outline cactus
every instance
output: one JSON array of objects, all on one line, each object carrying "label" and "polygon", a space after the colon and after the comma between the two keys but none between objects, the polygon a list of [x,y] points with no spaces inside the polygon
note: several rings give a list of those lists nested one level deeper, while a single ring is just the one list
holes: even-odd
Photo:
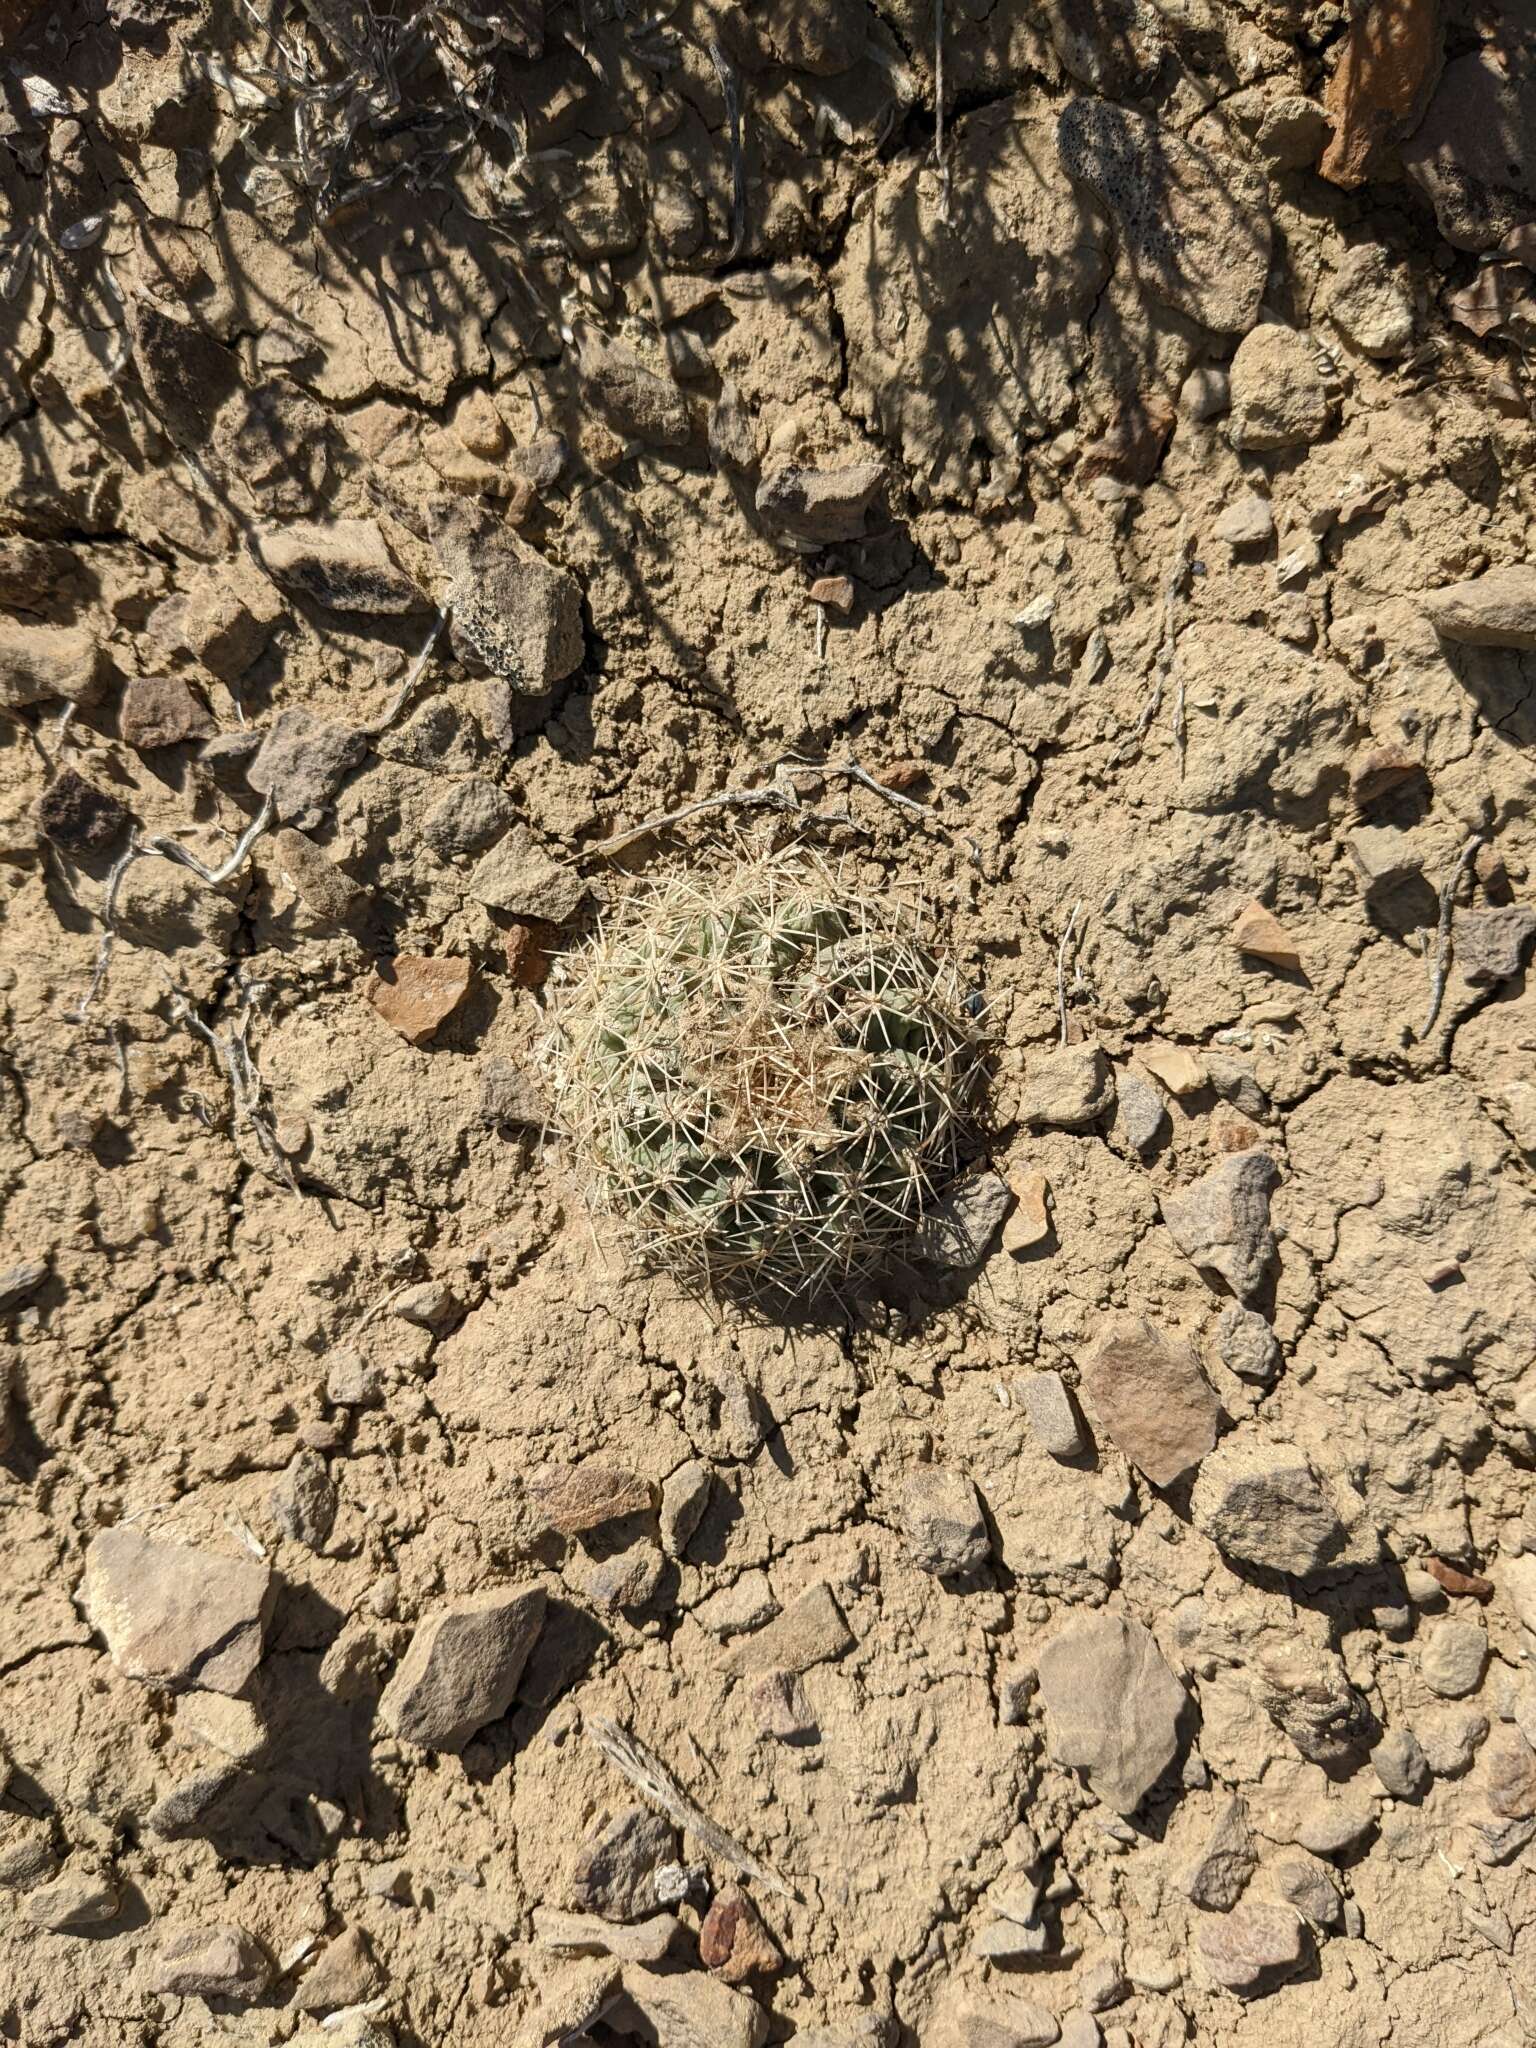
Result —
[{"label": "cactus", "polygon": [[592,1205],[621,1217],[644,1264],[769,1309],[834,1296],[876,1271],[912,1234],[924,1208],[955,1165],[957,1143],[979,1096],[982,1040],[956,969],[931,942],[922,913],[895,896],[861,896],[822,860],[803,851],[751,859],[722,874],[675,873],[634,889],[566,968],[556,996],[548,1059],[558,1115],[582,1162]]}]

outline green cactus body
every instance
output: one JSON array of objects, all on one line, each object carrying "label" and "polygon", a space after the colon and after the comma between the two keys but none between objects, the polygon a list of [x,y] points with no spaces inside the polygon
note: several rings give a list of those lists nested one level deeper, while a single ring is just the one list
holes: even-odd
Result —
[{"label": "green cactus body", "polygon": [[955,968],[932,943],[922,913],[898,899],[854,894],[824,862],[802,851],[750,861],[722,875],[674,875],[635,888],[590,943],[565,964],[549,1047],[557,1110],[583,1164],[593,1205],[622,1218],[644,1262],[702,1287],[772,1305],[837,1293],[879,1267],[912,1234],[923,1209],[954,1168],[957,1140],[977,1102],[982,1041]]}]

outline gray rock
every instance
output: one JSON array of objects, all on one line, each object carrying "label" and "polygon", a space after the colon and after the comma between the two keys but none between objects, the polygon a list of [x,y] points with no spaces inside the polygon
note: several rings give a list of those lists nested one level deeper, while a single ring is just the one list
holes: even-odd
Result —
[{"label": "gray rock", "polygon": [[1180,389],[1179,406],[1185,416],[1198,422],[1205,422],[1225,414],[1230,407],[1230,378],[1225,368],[1214,365],[1199,365],[1190,371]]},{"label": "gray rock", "polygon": [[271,1571],[257,1561],[149,1538],[132,1527],[120,1526],[101,1531],[89,1545],[81,1597],[89,1620],[104,1637],[116,1668],[129,1677],[237,1694],[246,1686],[262,1656],[264,1631],[277,1592]]},{"label": "gray rock", "polygon": [[1269,269],[1271,230],[1264,180],[1234,156],[1216,157],[1186,141],[1172,128],[1102,100],[1079,98],[1069,102],[1057,126],[1061,164],[1071,178],[1089,186],[1113,215],[1124,255],[1142,289],[1210,330],[1245,333],[1255,321]]},{"label": "gray rock", "polygon": [[571,1907],[576,1911],[593,1913],[608,1921],[627,1922],[641,1920],[659,1909],[655,1880],[656,1869],[676,1859],[677,1852],[676,1830],[665,1818],[636,1803],[601,1817],[578,1851],[568,1888]]},{"label": "gray rock", "polygon": [[978,1492],[968,1476],[952,1468],[924,1467],[910,1477],[902,1492],[902,1524],[909,1551],[918,1568],[935,1576],[965,1576],[980,1570],[990,1559],[991,1545]]},{"label": "gray rock", "polygon": [[736,1645],[722,1658],[722,1669],[744,1676],[777,1667],[800,1674],[818,1663],[838,1658],[854,1647],[855,1639],[828,1583],[819,1580],[804,1590],[780,1615]]},{"label": "gray rock", "polygon": [[26,1917],[34,1924],[57,1934],[74,1932],[112,1920],[120,1909],[120,1894],[114,1881],[102,1872],[68,1868],[56,1878],[29,1891],[25,1908]]},{"label": "gray rock", "polygon": [[756,495],[756,511],[766,522],[798,537],[823,545],[858,539],[864,535],[867,514],[885,482],[886,468],[882,462],[864,462],[836,469],[822,469],[788,465],[771,470],[763,478]]},{"label": "gray rock", "polygon": [[1132,1814],[1177,1754],[1179,1717],[1185,1705],[1185,1691],[1164,1660],[1151,1634],[1138,1623],[1120,1615],[1098,1614],[1072,1621],[1046,1644],[1039,1659],[1040,1689],[1048,1718],[1049,1748],[1058,1762],[1084,1771],[1093,1792],[1119,1813]]},{"label": "gray rock", "polygon": [[0,1814],[0,1891],[26,1893],[50,1878],[58,1867],[58,1857],[50,1822],[44,1818],[21,1814]]},{"label": "gray rock", "polygon": [[1490,1725],[1487,1716],[1475,1707],[1454,1707],[1424,1713],[1414,1724],[1414,1732],[1420,1744],[1426,1764],[1436,1777],[1458,1777],[1470,1768],[1480,1746],[1487,1738]]},{"label": "gray rock", "polygon": [[124,743],[141,753],[177,745],[210,735],[214,723],[206,705],[183,677],[135,676],[125,682],[119,706],[119,733]]},{"label": "gray rock", "polygon": [[1269,500],[1255,492],[1250,492],[1232,502],[1211,527],[1214,538],[1234,548],[1265,545],[1273,536],[1275,531],[1274,517]]},{"label": "gray rock", "polygon": [[1169,1129],[1169,1119],[1165,1102],[1155,1087],[1130,1070],[1121,1069],[1116,1076],[1116,1100],[1111,1135],[1143,1156],[1152,1150]]},{"label": "gray rock", "polygon": [[726,378],[722,381],[719,399],[710,407],[707,438],[711,457],[717,466],[744,474],[755,472],[761,459],[761,439],[754,417],[733,380]]},{"label": "gray rock", "polygon": [[1483,1755],[1484,1790],[1491,1810],[1505,1820],[1525,1821],[1536,1814],[1536,1752],[1519,1728],[1501,1727],[1488,1742]]},{"label": "gray rock", "polygon": [[332,1355],[327,1375],[325,1392],[327,1401],[337,1407],[375,1408],[382,1405],[385,1392],[385,1377],[382,1367],[352,1350],[340,1350]]},{"label": "gray rock", "polygon": [[1333,405],[1317,365],[1315,345],[1307,335],[1276,323],[1253,327],[1239,345],[1231,365],[1232,408],[1230,430],[1233,446],[1244,452],[1267,452],[1307,445],[1327,432],[1333,419]]},{"label": "gray rock", "polygon": [[1371,1806],[1348,1799],[1323,1795],[1307,1802],[1297,1814],[1290,1838],[1316,1855],[1331,1857],[1344,1855],[1358,1847],[1375,1826],[1377,1818]]},{"label": "gray rock", "polygon": [[596,1562],[587,1573],[586,1588],[589,1599],[598,1607],[625,1610],[640,1610],[654,1597],[661,1583],[663,1563],[659,1552],[649,1542],[637,1542],[624,1549]]},{"label": "gray rock", "polygon": [[1316,1927],[1335,1928],[1343,1918],[1343,1901],[1330,1871],[1317,1857],[1294,1851],[1277,1859],[1270,1869],[1269,1878],[1280,1898],[1291,1905]]},{"label": "gray rock", "polygon": [[1097,2018],[1089,2011],[1077,2010],[1065,2016],[1061,2025],[1060,2048],[1101,2048],[1104,2037]]},{"label": "gray rock", "polygon": [[1238,1906],[1218,1920],[1203,1922],[1196,1935],[1196,1945],[1213,1979],[1243,1997],[1256,1996],[1271,1990],[1300,1967],[1308,1952],[1305,1926],[1289,1905],[1257,1903]]},{"label": "gray rock", "polygon": [[481,858],[469,878],[468,892],[478,901],[500,912],[561,925],[573,917],[588,893],[586,884],[574,870],[553,860],[543,851],[527,828],[519,825]]},{"label": "gray rock", "polygon": [[22,1305],[38,1290],[47,1277],[49,1269],[46,1260],[29,1260],[14,1265],[0,1272],[0,1314]]},{"label": "gray rock", "polygon": [[432,851],[445,858],[482,852],[510,827],[516,815],[510,799],[498,785],[477,775],[455,784],[423,821],[422,838]]},{"label": "gray rock", "polygon": [[209,672],[229,684],[238,683],[265,650],[284,608],[272,581],[242,552],[231,560],[199,569],[191,580],[180,617],[180,641]]},{"label": "gray rock", "polygon": [[176,1701],[172,1726],[176,1741],[187,1746],[212,1748],[236,1763],[249,1764],[259,1756],[267,1740],[267,1731],[255,1707],[247,1701],[213,1693],[198,1691],[182,1694]]},{"label": "gray rock", "polygon": [[423,1620],[378,1703],[383,1723],[404,1739],[435,1751],[459,1751],[480,1728],[505,1715],[545,1617],[546,1595],[540,1586],[482,1594],[454,1602]]},{"label": "gray rock", "polygon": [[1215,1444],[1219,1402],[1190,1350],[1169,1340],[1143,1319],[1124,1319],[1110,1326],[1081,1367],[1081,1387],[1096,1419],[1118,1448],[1156,1486],[1168,1486],[1201,1461]]},{"label": "gray rock", "polygon": [[1014,1388],[1033,1434],[1049,1455],[1060,1460],[1069,1460],[1082,1456],[1088,1447],[1086,1434],[1069,1389],[1059,1373],[1047,1370],[1030,1374],[1014,1382]]},{"label": "gray rock", "polygon": [[165,1840],[184,1840],[203,1836],[228,1821],[248,1789],[250,1780],[233,1762],[209,1767],[181,1780],[155,1802],[145,1817],[146,1829]]},{"label": "gray rock", "polygon": [[147,1971],[147,1988],[166,1996],[254,2000],[265,1990],[271,1978],[271,1965],[261,1948],[244,1929],[230,1922],[172,1927],[163,1931],[157,1953]]},{"label": "gray rock", "polygon": [[1494,567],[1469,580],[1420,594],[1416,601],[1441,638],[1465,645],[1536,649],[1536,561]]},{"label": "gray rock", "polygon": [[1487,1631],[1478,1623],[1446,1617],[1430,1625],[1419,1653],[1419,1673],[1430,1690],[1444,1698],[1461,1698],[1475,1691],[1481,1683],[1489,1648]]},{"label": "gray rock", "polygon": [[627,1965],[621,1970],[625,1992],[653,2033],[654,2038],[672,2048],[762,2048],[768,2033],[767,2017],[753,1998],[705,1973],[694,1971],[664,1975]]},{"label": "gray rock", "polygon": [[286,874],[302,902],[319,918],[345,928],[356,919],[362,906],[363,893],[356,882],[328,858],[310,838],[289,826],[275,833],[271,845],[271,856]]},{"label": "gray rock", "polygon": [[713,1484],[713,1475],[709,1467],[699,1460],[690,1460],[669,1476],[662,1486],[659,1518],[662,1547],[670,1557],[681,1557],[697,1529],[708,1504]]},{"label": "gray rock", "polygon": [[913,1256],[928,1263],[953,1270],[966,1270],[979,1264],[990,1250],[1014,1197],[1005,1179],[994,1173],[980,1173],[958,1184],[946,1199],[928,1212],[913,1240]]},{"label": "gray rock", "polygon": [[1415,1798],[1424,1790],[1430,1774],[1425,1754],[1416,1735],[1407,1726],[1390,1730],[1370,1753],[1370,1761],[1383,1788],[1391,1795],[1401,1798]]},{"label": "gray rock", "polygon": [[700,1626],[722,1638],[737,1635],[762,1626],[780,1611],[766,1572],[752,1569],[743,1572],[730,1583],[719,1587],[698,1603],[692,1614]]},{"label": "gray rock", "polygon": [[370,519],[346,519],[325,523],[297,522],[282,528],[270,529],[260,537],[260,552],[265,568],[285,590],[330,610],[396,617],[430,609],[430,601],[391,556],[376,522]]},{"label": "gray rock", "polygon": [[337,1492],[324,1459],[315,1449],[301,1448],[296,1452],[267,1497],[275,1521],[285,1536],[316,1552],[322,1550],[331,1532],[338,1505]]},{"label": "gray rock", "polygon": [[251,790],[271,796],[278,817],[307,831],[322,823],[343,783],[365,758],[366,740],[360,732],[326,722],[298,708],[282,711],[265,735],[246,776]]},{"label": "gray rock", "polygon": [[625,1962],[656,1965],[668,1955],[681,1936],[681,1922],[671,1913],[657,1913],[635,1925],[609,1922],[596,1914],[566,1912],[550,1906],[535,1906],[532,1917],[535,1944],[559,1954],[611,1956]]},{"label": "gray rock", "polygon": [[1027,1719],[1030,1703],[1038,1688],[1038,1672],[1034,1665],[1025,1663],[1004,1665],[997,1673],[998,1724],[1006,1726],[1022,1726]]},{"label": "gray rock", "polygon": [[1115,1101],[1115,1075],[1100,1046],[1089,1044],[1063,1047],[1031,1061],[1018,1103],[1017,1118],[1027,1129],[1085,1129],[1110,1111]]},{"label": "gray rock", "polygon": [[1226,1912],[1237,1904],[1257,1866],[1258,1857],[1244,1801],[1235,1796],[1228,1799],[1219,1812],[1205,1846],[1183,1876],[1180,1887],[1193,1904],[1205,1911]]},{"label": "gray rock", "polygon": [[1281,1175],[1270,1153],[1257,1148],[1231,1155],[1183,1191],[1159,1198],[1163,1219],[1175,1243],[1200,1269],[1216,1272],[1242,1301],[1250,1301],[1263,1287],[1275,1262],[1276,1244],[1269,1220],[1270,1196]]},{"label": "gray rock", "polygon": [[1453,958],[1461,979],[1472,987],[1485,987],[1520,975],[1525,951],[1536,929],[1536,909],[1523,905],[1508,905],[1477,911],[1456,911],[1453,924]]},{"label": "gray rock", "polygon": [[1395,358],[1411,348],[1414,332],[1414,300],[1379,244],[1369,241],[1347,251],[1324,299],[1325,310],[1344,338],[1372,358]]},{"label": "gray rock", "polygon": [[1330,1768],[1352,1766],[1374,1730],[1369,1708],[1350,1683],[1340,1659],[1333,1652],[1298,1648],[1268,1654],[1257,1661],[1254,1670],[1255,1693],[1265,1711],[1308,1761]]},{"label": "gray rock", "polygon": [[400,1320],[439,1336],[452,1327],[463,1313],[463,1305],[452,1286],[443,1279],[427,1279],[409,1288],[391,1303],[390,1313]]},{"label": "gray rock", "polygon": [[1226,1556],[1267,1569],[1299,1577],[1324,1569],[1337,1560],[1348,1542],[1348,1531],[1302,1451],[1234,1433],[1204,1459],[1191,1499],[1194,1522]]},{"label": "gray rock", "polygon": [[972,1955],[994,1963],[1017,1964],[1035,1962],[1051,1952],[1050,1930],[1041,1923],[1026,1925],[1007,1918],[1000,1918],[987,1924],[972,1941],[970,1951]]},{"label": "gray rock", "polygon": [[1281,1363],[1280,1347],[1271,1327],[1258,1312],[1233,1302],[1223,1311],[1217,1327],[1217,1350],[1222,1362],[1239,1377],[1267,1384],[1274,1379]]},{"label": "gray rock", "polygon": [[537,1085],[513,1060],[493,1056],[486,1061],[481,1071],[478,1109],[482,1122],[497,1128],[541,1129],[549,1120],[549,1104]]},{"label": "gray rock", "polygon": [[581,586],[574,577],[507,531],[503,523],[457,504],[433,508],[433,541],[452,579],[444,596],[453,611],[449,632],[456,655],[470,665],[486,671],[523,697],[544,695],[575,671],[585,655]]}]

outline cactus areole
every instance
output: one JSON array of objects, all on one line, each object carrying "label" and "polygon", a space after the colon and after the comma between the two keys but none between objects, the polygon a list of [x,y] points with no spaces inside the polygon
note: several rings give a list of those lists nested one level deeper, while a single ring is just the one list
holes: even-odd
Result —
[{"label": "cactus areole", "polygon": [[922,911],[894,896],[863,897],[822,860],[801,851],[752,860],[723,873],[676,873],[636,887],[566,968],[550,1047],[557,1111],[586,1171],[592,1205],[623,1219],[641,1259],[690,1285],[773,1307],[836,1297],[880,1268],[911,1236],[927,1204],[955,1168],[956,1146],[979,1092],[981,1041],[960,976],[935,944]]}]

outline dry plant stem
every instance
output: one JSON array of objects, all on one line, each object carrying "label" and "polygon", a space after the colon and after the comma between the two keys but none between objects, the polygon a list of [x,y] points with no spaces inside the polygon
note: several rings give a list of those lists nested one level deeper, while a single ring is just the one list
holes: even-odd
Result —
[{"label": "dry plant stem", "polygon": [[607,1717],[592,1717],[587,1724],[590,1736],[606,1758],[640,1792],[681,1827],[687,1829],[711,1856],[723,1862],[782,1898],[799,1903],[800,1894],[760,1862],[711,1819],[684,1790],[661,1759],[632,1734]]},{"label": "dry plant stem", "polygon": [[[1136,725],[1134,739],[1143,740],[1161,709],[1168,680],[1175,667],[1180,619],[1180,601],[1186,585],[1193,556],[1193,543],[1186,520],[1181,520],[1173,556],[1164,579],[1162,598],[1162,628],[1155,663],[1154,685]],[[1175,726],[1182,775],[1184,748],[1184,690],[1181,676],[1176,703]]]},{"label": "dry plant stem", "polygon": [[262,1083],[250,1057],[247,1038],[252,1008],[261,988],[257,985],[244,989],[241,1009],[229,1032],[221,1037],[197,1013],[189,998],[178,990],[172,1003],[172,1021],[182,1024],[207,1045],[228,1082],[235,1114],[255,1136],[269,1175],[292,1192],[298,1192],[292,1169],[276,1142],[275,1134],[261,1104]]},{"label": "dry plant stem", "polygon": [[935,0],[935,126],[934,159],[940,176],[940,217],[947,225],[951,217],[950,169],[945,144],[945,25],[944,0]]},{"label": "dry plant stem", "polygon": [[1439,916],[1429,1004],[1425,1022],[1418,1035],[1421,1042],[1428,1038],[1439,1017],[1453,955],[1453,923],[1456,892],[1486,835],[1474,832],[1466,841],[1453,868],[1442,885],[1439,894]]},{"label": "dry plant stem", "polygon": [[1065,1047],[1068,1042],[1068,1023],[1065,978],[1065,965],[1068,951],[1081,907],[1080,899],[1073,907],[1059,943],[1057,957],[1057,979],[1058,1011],[1061,1047]]},{"label": "dry plant stem", "polygon": [[726,260],[733,261],[739,256],[746,237],[747,211],[747,180],[741,141],[741,117],[739,85],[736,73],[718,42],[712,39],[707,49],[722,90],[728,122],[732,173],[732,238]]},{"label": "dry plant stem", "polygon": [[415,692],[439,638],[451,619],[453,607],[445,605],[438,610],[426,638],[414,659],[411,667],[378,721],[361,729],[371,737],[377,737],[391,727]]}]

